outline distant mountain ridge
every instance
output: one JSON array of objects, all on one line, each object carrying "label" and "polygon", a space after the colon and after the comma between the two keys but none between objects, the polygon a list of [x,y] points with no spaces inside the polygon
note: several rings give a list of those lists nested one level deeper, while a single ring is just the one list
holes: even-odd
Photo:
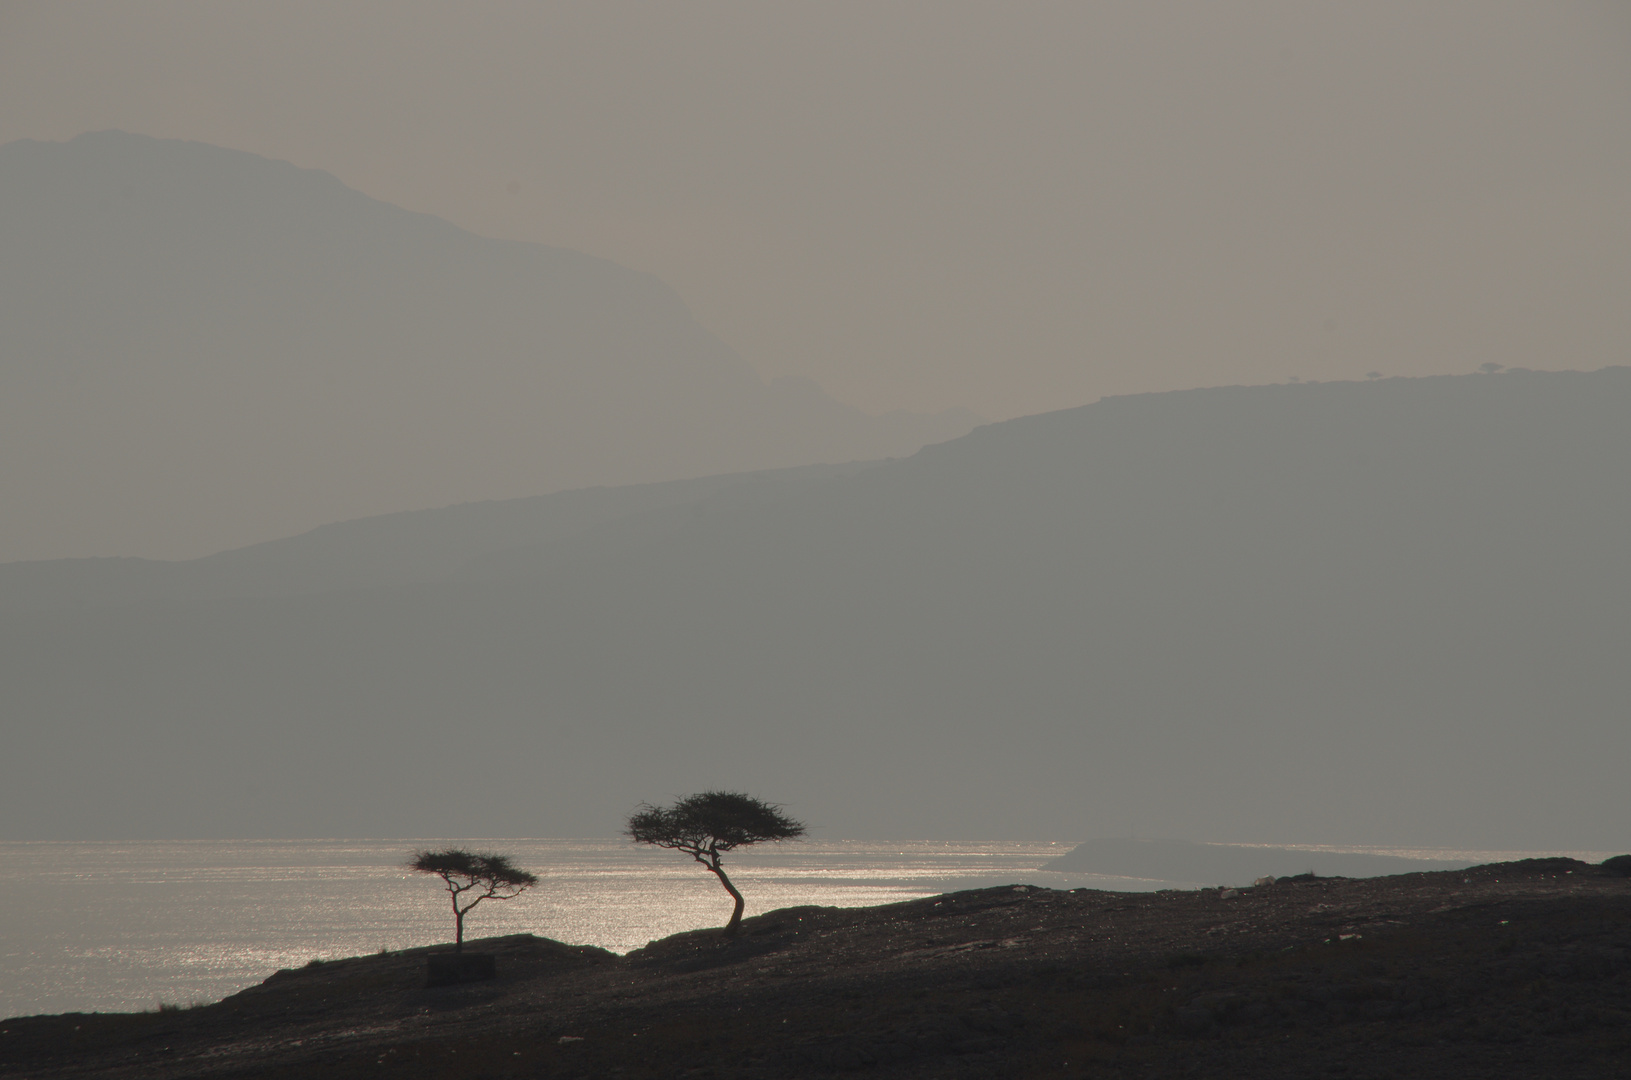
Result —
[{"label": "distant mountain ridge", "polygon": [[903,459],[638,492],[562,493],[529,506],[476,506],[362,522],[176,567],[172,586],[102,607],[71,577],[98,564],[17,564],[0,572],[0,681],[9,752],[0,756],[0,821],[12,837],[609,835],[632,804],[717,786],[775,798],[830,837],[1047,838],[1100,834],[1274,836],[1288,843],[1620,850],[1630,812],[1631,704],[1631,367],[1588,372],[1541,372],[1201,390],[1129,397],[988,426]]},{"label": "distant mountain ridge", "polygon": [[328,524],[303,534],[180,562],[122,558],[64,559],[0,563],[0,611],[45,612],[156,601],[266,598],[422,584],[449,579],[483,558],[588,531],[617,520],[667,507],[697,502],[737,486],[800,485],[854,473],[874,463],[805,466],[640,485],[578,489],[530,498],[462,504]]},{"label": "distant mountain ridge", "polygon": [[1043,870],[1070,873],[1088,873],[1195,884],[1245,886],[1264,876],[1286,877],[1309,873],[1322,877],[1369,877],[1465,868],[1470,862],[1356,853],[1316,851],[1263,845],[1242,845],[1128,838],[1101,838],[1081,843],[1067,853],[1044,864]]},{"label": "distant mountain ridge", "polygon": [[0,478],[0,561],[66,554],[189,557],[371,514],[601,485],[659,481],[759,469],[898,456],[971,429],[972,414],[872,416],[832,400],[807,379],[766,382],[691,317],[678,297],[656,278],[569,250],[486,238],[364,196],[325,173],[209,145],[102,131],[59,144],[24,140],[0,146],[0,459],[8,464]]}]

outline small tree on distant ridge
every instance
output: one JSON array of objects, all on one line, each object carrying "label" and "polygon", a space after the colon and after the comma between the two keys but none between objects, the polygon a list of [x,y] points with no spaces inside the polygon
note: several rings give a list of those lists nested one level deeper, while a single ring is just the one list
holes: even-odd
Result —
[{"label": "small tree on distant ridge", "polygon": [[805,833],[805,825],[784,815],[778,807],[744,794],[728,792],[706,792],[681,798],[668,808],[642,804],[628,820],[626,832],[633,841],[687,853],[714,874],[734,900],[734,911],[722,933],[733,936],[739,928],[745,904],[744,898],[727,876],[721,864],[722,854],[740,846],[798,838]]},{"label": "small tree on distant ridge", "polygon": [[514,866],[506,856],[492,853],[477,853],[451,848],[439,851],[418,851],[408,866],[411,870],[441,878],[449,891],[455,916],[455,952],[462,952],[463,924],[465,915],[484,899],[512,899],[538,883],[538,877]]}]

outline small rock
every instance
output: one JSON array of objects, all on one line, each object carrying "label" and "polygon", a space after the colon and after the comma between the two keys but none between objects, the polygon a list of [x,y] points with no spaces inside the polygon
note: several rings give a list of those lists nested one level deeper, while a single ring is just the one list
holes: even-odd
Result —
[{"label": "small rock", "polygon": [[1190,1034],[1202,1034],[1211,1028],[1213,1023],[1212,1013],[1207,1009],[1195,1007],[1185,1007],[1175,1010],[1175,1015],[1179,1028],[1183,1031]]},{"label": "small rock", "polygon": [[1239,896],[1240,892],[1236,889],[1229,888],[1221,891],[1220,894],[1220,899],[1231,899]]}]

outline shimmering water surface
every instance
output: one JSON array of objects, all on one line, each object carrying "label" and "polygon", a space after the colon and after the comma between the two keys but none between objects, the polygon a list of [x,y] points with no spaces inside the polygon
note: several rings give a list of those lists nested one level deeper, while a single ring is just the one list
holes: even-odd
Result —
[{"label": "shimmering water surface", "polygon": [[[524,932],[623,952],[679,931],[723,924],[731,903],[714,878],[686,857],[614,840],[465,839],[410,841],[361,840],[105,843],[0,842],[6,873],[0,876],[0,1017],[72,1011],[117,1011],[218,1000],[279,970],[308,962],[451,941],[452,916],[440,882],[407,872],[402,865],[415,847],[460,846],[501,851],[542,879],[538,887],[515,901],[484,901],[466,920],[468,938]],[[1071,849],[1069,843],[805,842],[734,852],[728,868],[747,899],[748,915],[800,904],[855,906],[879,904],[983,885],[1025,882],[1059,888],[1154,889],[1172,883],[1037,871],[1040,864]]]},{"label": "shimmering water surface", "polygon": [[[403,864],[413,848],[456,845],[500,851],[541,878],[539,886],[514,901],[484,901],[466,919],[467,938],[526,932],[622,952],[682,930],[723,924],[731,901],[713,877],[685,856],[613,840],[464,839],[409,841],[358,840],[116,843],[0,843],[8,871],[0,881],[0,1017],[50,1012],[130,1010],[219,999],[282,969],[308,962],[451,941],[453,917],[440,881],[405,871]],[[892,902],[964,887],[1036,877],[1035,867],[1070,847],[1044,843],[803,843],[734,852],[726,866],[748,900],[748,915],[798,904],[854,906]]]}]

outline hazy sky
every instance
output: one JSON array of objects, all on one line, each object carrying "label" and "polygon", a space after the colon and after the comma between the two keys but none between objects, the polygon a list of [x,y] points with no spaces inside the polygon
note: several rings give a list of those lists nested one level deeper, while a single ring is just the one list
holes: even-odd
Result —
[{"label": "hazy sky", "polygon": [[1228,383],[1467,371],[1486,360],[1554,369],[1626,361],[1631,325],[1631,7],[1618,3],[1220,3],[1047,5],[939,3],[434,4],[428,3],[7,3],[0,10],[0,142],[111,128],[207,141],[330,171],[363,192],[491,235],[565,245],[655,272],[680,291],[701,320],[766,375],[802,374],[866,409],[969,407],[992,419],[1071,406],[1113,393]]}]

